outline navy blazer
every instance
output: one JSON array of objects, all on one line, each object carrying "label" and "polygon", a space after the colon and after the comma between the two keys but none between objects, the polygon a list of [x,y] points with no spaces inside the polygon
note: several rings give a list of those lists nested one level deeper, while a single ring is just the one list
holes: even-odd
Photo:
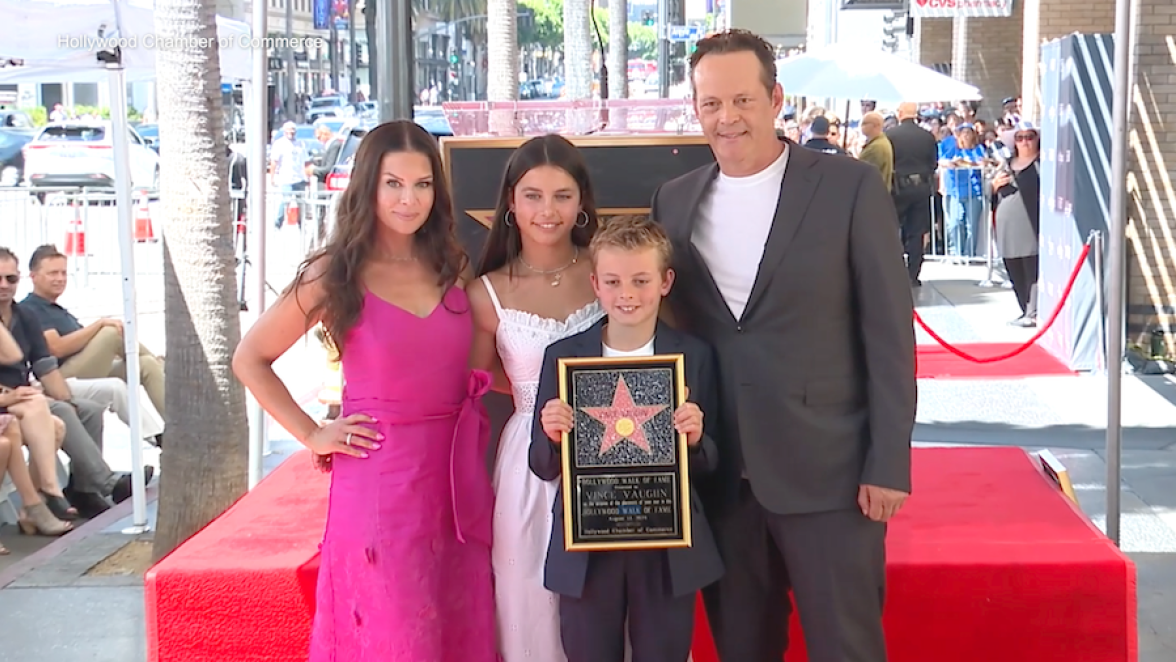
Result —
[{"label": "navy blazer", "polygon": [[[654,354],[683,354],[689,401],[697,403],[704,415],[704,434],[698,445],[690,450],[688,458],[691,476],[712,472],[718,465],[718,447],[708,430],[717,430],[718,394],[713,350],[702,341],[678,331],[659,321],[654,342]],[[591,328],[550,345],[546,351],[539,382],[529,455],[530,469],[541,479],[549,481],[558,478],[562,472],[560,447],[549,439],[543,430],[539,413],[547,402],[558,397],[558,359],[570,357],[597,357],[603,355],[602,332],[607,322],[606,317]],[[724,567],[698,495],[691,485],[690,494],[692,533],[692,547],[666,549],[673,596],[689,595],[717,581],[724,572]],[[544,584],[548,590],[577,598],[581,598],[591,554],[600,552],[566,551],[564,541],[563,495],[561,486],[553,507],[553,526],[546,560]]]}]

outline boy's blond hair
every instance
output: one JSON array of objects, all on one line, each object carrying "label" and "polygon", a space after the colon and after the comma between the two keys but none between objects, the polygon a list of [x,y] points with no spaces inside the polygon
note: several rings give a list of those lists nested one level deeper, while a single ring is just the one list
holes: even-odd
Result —
[{"label": "boy's blond hair", "polygon": [[663,273],[670,268],[672,257],[672,246],[667,234],[662,227],[647,216],[637,215],[623,215],[601,220],[600,225],[589,246],[589,252],[594,264],[600,250],[607,248],[635,251],[653,249],[657,251]]}]

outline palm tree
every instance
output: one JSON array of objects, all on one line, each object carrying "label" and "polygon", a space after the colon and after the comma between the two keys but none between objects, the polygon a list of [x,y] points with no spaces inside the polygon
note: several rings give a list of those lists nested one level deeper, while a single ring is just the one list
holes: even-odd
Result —
[{"label": "palm tree", "polygon": [[[168,447],[162,458],[158,526],[154,542],[154,556],[160,559],[224,511],[247,490],[248,433],[244,390],[231,371],[231,358],[241,334],[237,300],[223,120],[220,108],[220,65],[217,48],[157,48],[156,52],[160,134],[170,143],[161,156],[160,195],[163,208],[166,356]],[[177,43],[216,43],[216,0],[155,0],[155,28],[161,42],[173,40]]]},{"label": "palm tree", "polygon": [[[487,97],[488,101],[513,101],[518,99],[519,83],[518,79],[517,6],[516,0],[487,0],[487,42],[488,66]],[[491,132],[500,135],[511,135],[516,133],[513,112],[492,112],[489,119]]]},{"label": "palm tree", "polygon": [[628,33],[627,0],[610,0],[608,10],[609,19],[608,44],[609,98],[628,98],[628,79],[627,68],[629,45]]},{"label": "palm tree", "polygon": [[[627,68],[629,44],[628,33],[628,15],[627,0],[610,0],[608,10],[609,14],[608,49],[608,85],[610,98],[623,99],[628,97],[628,77]],[[618,109],[609,113],[614,129],[625,130],[627,123],[627,118],[624,109]]]},{"label": "palm tree", "polygon": [[591,0],[564,0],[563,6],[564,14],[564,70],[566,97],[571,100],[590,99],[592,95],[592,80],[593,43],[591,19]]}]

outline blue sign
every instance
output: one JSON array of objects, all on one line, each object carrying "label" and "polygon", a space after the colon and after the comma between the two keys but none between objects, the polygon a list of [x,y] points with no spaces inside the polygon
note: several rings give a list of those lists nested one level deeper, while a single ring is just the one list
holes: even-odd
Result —
[{"label": "blue sign", "polygon": [[679,25],[670,25],[667,30],[667,40],[673,42],[684,42],[697,41],[703,39],[703,30],[702,26],[694,25],[687,26]]},{"label": "blue sign", "polygon": [[223,94],[232,93],[234,88],[233,83],[222,83],[221,87],[221,91]]},{"label": "blue sign", "polygon": [[324,30],[329,29],[332,4],[330,0],[313,0],[312,8],[314,29],[319,30]]}]

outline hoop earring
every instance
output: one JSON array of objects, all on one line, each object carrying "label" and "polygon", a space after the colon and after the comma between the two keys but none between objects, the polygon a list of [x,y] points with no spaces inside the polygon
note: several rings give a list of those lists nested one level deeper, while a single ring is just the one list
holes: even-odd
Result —
[{"label": "hoop earring", "polygon": [[504,222],[508,227],[514,225],[512,218],[513,210],[508,209],[504,216]]},{"label": "hoop earring", "polygon": [[591,220],[590,217],[585,210],[581,209],[579,214],[583,216],[583,222],[581,223],[578,218],[575,224],[576,227],[583,228],[587,226]]}]

